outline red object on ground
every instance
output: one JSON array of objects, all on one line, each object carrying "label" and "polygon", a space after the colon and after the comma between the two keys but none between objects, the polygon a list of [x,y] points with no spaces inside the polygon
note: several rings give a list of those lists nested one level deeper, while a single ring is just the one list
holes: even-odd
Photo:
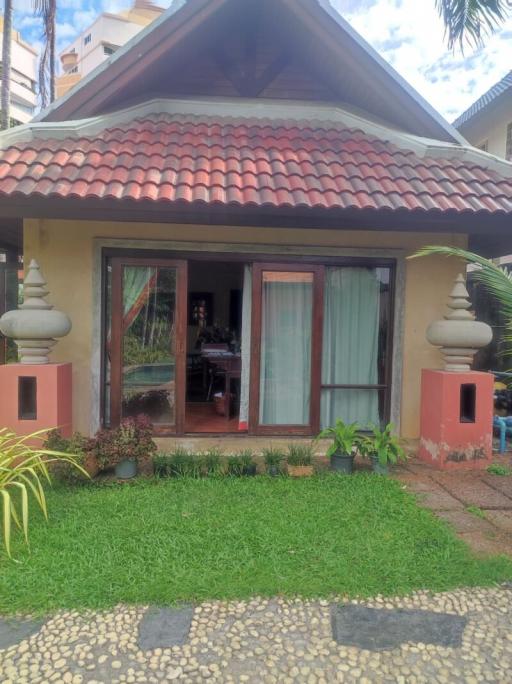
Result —
[{"label": "red object on ground", "polygon": [[421,390],[421,417],[419,458],[439,469],[483,469],[492,462],[492,441],[493,391],[494,379],[493,374],[471,371],[461,373],[436,370],[423,370]]},{"label": "red object on ground", "polygon": [[425,212],[507,213],[512,210],[512,179],[487,166],[485,159],[471,158],[444,150],[437,156],[425,156],[385,139],[333,122],[182,115],[161,113],[138,118],[86,135],[52,138],[52,129],[36,131],[34,140],[17,140],[0,152],[0,197],[114,200],[136,202],[195,203],[236,206],[340,209],[403,210]]},{"label": "red object on ground", "polygon": [[0,366],[0,427],[5,427],[21,436],[31,434],[40,430],[59,428],[63,436],[70,437],[72,432],[72,363],[64,364],[29,365],[19,364],[9,364]]}]

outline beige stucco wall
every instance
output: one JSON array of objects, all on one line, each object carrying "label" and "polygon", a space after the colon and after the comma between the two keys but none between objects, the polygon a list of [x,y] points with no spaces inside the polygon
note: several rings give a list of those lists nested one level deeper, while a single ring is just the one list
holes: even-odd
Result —
[{"label": "beige stucco wall", "polygon": [[[87,222],[60,220],[26,220],[24,228],[25,259],[37,258],[47,278],[53,304],[70,315],[73,325],[71,334],[59,343],[52,357],[54,361],[72,361],[74,365],[73,415],[75,428],[87,434],[91,423],[91,357],[93,346],[94,238],[114,238],[198,242],[198,250],[204,242],[321,246],[342,248],[387,249],[401,249],[407,255],[426,244],[449,244],[465,246],[465,236],[418,233],[257,228],[244,228],[101,222]],[[439,366],[439,353],[425,341],[424,333],[429,322],[443,314],[445,302],[460,264],[450,259],[430,257],[406,262],[401,419],[401,432],[404,437],[417,438],[419,429],[420,369]]]},{"label": "beige stucco wall", "polygon": [[506,157],[506,144],[507,128],[508,124],[512,123],[512,104],[509,97],[504,97],[499,104],[495,104],[487,109],[482,115],[476,117],[461,128],[461,132],[472,145],[479,147],[487,140],[487,151],[492,154],[502,157]]}]

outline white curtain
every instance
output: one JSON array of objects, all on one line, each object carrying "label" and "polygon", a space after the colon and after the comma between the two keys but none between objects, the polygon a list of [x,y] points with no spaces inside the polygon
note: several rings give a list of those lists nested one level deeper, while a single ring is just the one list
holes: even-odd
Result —
[{"label": "white curtain", "polygon": [[251,332],[252,312],[252,266],[246,265],[244,269],[242,308],[241,354],[241,388],[239,422],[239,430],[248,430],[249,406],[250,366]]},{"label": "white curtain", "polygon": [[[361,385],[378,385],[379,316],[380,302],[380,283],[375,269],[345,267],[328,269],[326,274],[322,368],[322,385],[350,384]],[[350,422],[358,422],[362,425],[379,422],[378,390],[338,389],[323,389],[321,400],[321,427],[332,426],[337,418]]]},{"label": "white curtain", "polygon": [[264,425],[305,425],[309,424],[311,379],[311,341],[313,286],[308,274],[292,273],[269,273],[269,278],[263,280],[262,291],[262,322],[260,388],[260,423]]}]

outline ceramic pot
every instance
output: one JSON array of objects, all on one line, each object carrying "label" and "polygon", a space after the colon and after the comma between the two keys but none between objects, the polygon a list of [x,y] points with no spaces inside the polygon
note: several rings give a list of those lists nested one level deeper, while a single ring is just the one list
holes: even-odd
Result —
[{"label": "ceramic pot", "polygon": [[268,466],[267,467],[267,474],[272,477],[277,477],[281,475],[282,471],[281,466],[277,465],[270,465]]},{"label": "ceramic pot", "polygon": [[257,472],[257,468],[256,464],[252,464],[244,467],[242,471],[242,475],[247,477],[251,477],[255,476]]},{"label": "ceramic pot", "polygon": [[352,474],[353,470],[354,454],[349,454],[335,453],[331,458],[331,470],[335,472],[346,474]]},{"label": "ceramic pot", "polygon": [[388,465],[386,464],[381,464],[377,456],[371,456],[372,466],[373,472],[380,475],[388,475],[389,470],[388,469]]},{"label": "ceramic pot", "polygon": [[135,477],[137,473],[137,463],[135,459],[126,459],[116,464],[115,469],[115,476],[119,479],[131,479]]},{"label": "ceramic pot", "polygon": [[288,465],[287,467],[289,476],[297,478],[307,477],[311,477],[314,473],[314,469],[312,465],[304,465],[300,466]]}]

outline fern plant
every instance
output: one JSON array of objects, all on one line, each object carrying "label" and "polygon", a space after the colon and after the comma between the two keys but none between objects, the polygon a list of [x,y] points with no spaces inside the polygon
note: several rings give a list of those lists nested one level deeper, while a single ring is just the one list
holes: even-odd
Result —
[{"label": "fern plant", "polygon": [[90,477],[80,465],[74,455],[30,445],[34,442],[42,440],[47,431],[40,431],[27,436],[20,437],[5,428],[0,430],[0,496],[2,504],[3,532],[3,542],[7,554],[11,559],[11,536],[13,524],[21,531],[28,546],[29,501],[32,497],[40,508],[45,518],[48,519],[48,514],[43,484],[51,484],[49,468],[52,464],[67,463],[74,467],[86,477]]}]

